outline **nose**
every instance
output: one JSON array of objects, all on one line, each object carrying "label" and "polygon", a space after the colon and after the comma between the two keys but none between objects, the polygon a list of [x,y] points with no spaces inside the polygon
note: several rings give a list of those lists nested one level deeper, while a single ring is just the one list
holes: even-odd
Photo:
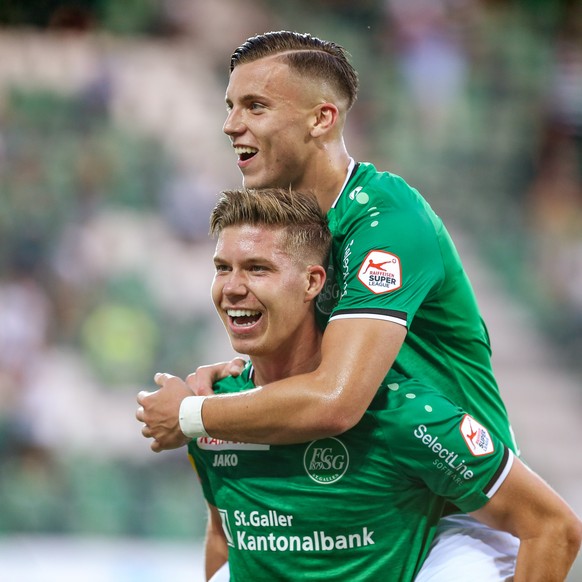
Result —
[{"label": "nose", "polygon": [[223,132],[227,135],[231,137],[242,134],[244,130],[241,118],[233,107],[228,113],[227,117],[223,125]]},{"label": "nose", "polygon": [[222,291],[225,296],[230,297],[238,297],[245,296],[247,293],[246,279],[242,273],[234,271],[232,271],[229,275],[227,280],[224,283]]}]

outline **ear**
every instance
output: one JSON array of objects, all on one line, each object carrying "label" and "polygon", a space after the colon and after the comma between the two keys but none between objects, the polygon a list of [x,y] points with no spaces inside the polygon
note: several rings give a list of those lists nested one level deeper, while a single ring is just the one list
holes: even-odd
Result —
[{"label": "ear", "polygon": [[307,268],[307,285],[305,297],[305,302],[313,301],[322,290],[324,286],[326,278],[326,273],[325,268],[321,265],[309,265]]},{"label": "ear", "polygon": [[316,106],[314,112],[315,118],[314,123],[311,129],[311,133],[312,137],[319,137],[327,132],[335,126],[339,113],[338,107],[332,103],[328,102],[324,102]]}]

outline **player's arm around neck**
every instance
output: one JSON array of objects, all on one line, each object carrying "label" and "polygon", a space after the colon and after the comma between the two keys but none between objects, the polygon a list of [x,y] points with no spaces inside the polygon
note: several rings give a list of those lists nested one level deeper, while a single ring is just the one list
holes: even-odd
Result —
[{"label": "player's arm around neck", "polygon": [[538,476],[526,467],[520,460],[515,458],[510,473],[498,491],[484,507],[471,515],[493,528],[509,532],[519,538],[520,544],[514,578],[514,582],[561,582],[565,580],[581,546],[582,538],[582,524],[569,506]]},{"label": "player's arm around neck", "polygon": [[203,403],[202,418],[206,431],[213,437],[229,440],[275,444],[297,443],[342,433],[354,426],[361,418],[395,359],[406,335],[406,329],[398,324],[372,319],[346,319],[331,322],[324,333],[322,347],[322,362],[314,372],[295,376],[243,393],[209,397]]}]

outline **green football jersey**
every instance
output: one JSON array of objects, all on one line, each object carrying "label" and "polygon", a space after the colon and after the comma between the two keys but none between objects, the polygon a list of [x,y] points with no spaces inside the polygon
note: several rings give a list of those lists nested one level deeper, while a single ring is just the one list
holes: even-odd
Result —
[{"label": "green football jersey", "polygon": [[[445,500],[449,500],[467,512],[482,507],[502,483],[510,469],[514,457],[501,441],[439,392],[392,372],[383,384],[361,421],[352,429],[341,435],[294,445],[267,445],[239,443],[204,437],[191,441],[188,448],[208,502],[218,508],[228,545],[231,581],[279,581],[292,580],[333,582],[390,580],[395,582],[413,580],[429,548]],[[241,377],[225,379],[218,384],[218,393],[235,392],[252,388],[251,369],[248,365]]]},{"label": "green football jersey", "polygon": [[436,388],[496,433],[509,448],[517,451],[507,412],[501,398],[491,365],[491,348],[487,329],[481,317],[475,296],[456,249],[443,223],[420,194],[398,176],[385,172],[378,172],[372,164],[361,163],[356,166],[345,187],[328,213],[333,242],[328,285],[320,296],[317,305],[321,321],[345,318],[374,318],[397,323],[407,327],[407,336],[393,367],[399,373]]}]

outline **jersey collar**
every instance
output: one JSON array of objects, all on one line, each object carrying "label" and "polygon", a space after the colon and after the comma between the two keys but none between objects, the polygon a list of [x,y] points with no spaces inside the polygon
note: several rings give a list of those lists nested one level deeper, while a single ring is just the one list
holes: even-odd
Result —
[{"label": "jersey collar", "polygon": [[331,206],[332,210],[336,205],[343,192],[356,169],[357,165],[353,158],[350,157],[350,159],[347,171],[345,180],[341,188],[339,193]]}]

